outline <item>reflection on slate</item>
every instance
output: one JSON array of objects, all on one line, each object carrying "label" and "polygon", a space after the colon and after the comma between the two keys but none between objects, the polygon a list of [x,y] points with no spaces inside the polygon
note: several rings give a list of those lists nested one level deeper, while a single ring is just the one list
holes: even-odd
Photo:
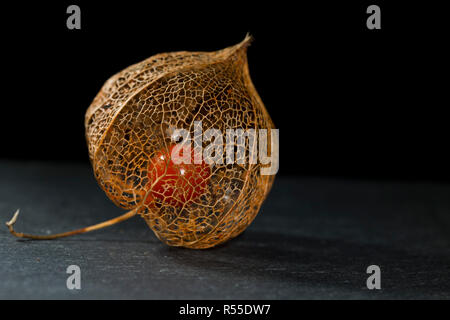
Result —
[{"label": "reflection on slate", "polygon": [[[13,238],[4,227],[0,229],[0,298],[68,298],[217,299],[244,299],[427,298],[450,298],[450,185],[444,184],[358,181],[278,177],[268,198],[253,224],[239,237],[217,248],[199,251],[169,247],[159,242],[142,219],[138,217],[106,229],[83,235],[52,241],[32,241]],[[112,204],[98,186],[88,166],[44,163],[1,161],[0,166],[0,219],[7,222],[16,208],[21,207],[21,215],[16,225],[18,231],[38,233],[67,231],[111,218],[123,212]],[[81,268],[81,290],[70,291],[66,287],[66,268],[73,263]],[[366,268],[373,264],[380,265],[382,290],[367,290],[366,285]]]}]

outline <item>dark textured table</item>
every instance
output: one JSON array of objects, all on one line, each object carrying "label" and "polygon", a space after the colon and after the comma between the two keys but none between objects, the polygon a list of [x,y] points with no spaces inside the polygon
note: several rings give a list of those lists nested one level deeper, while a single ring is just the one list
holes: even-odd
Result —
[{"label": "dark textured table", "polygon": [[[450,185],[425,183],[401,183],[310,178],[290,178],[278,177],[272,190],[259,215],[244,234],[220,247],[201,251],[169,247],[159,242],[141,218],[137,217],[112,227],[83,235],[52,241],[17,240],[8,233],[6,226],[0,227],[0,298],[82,299],[86,298],[201,299],[257,299],[438,298],[450,298]],[[66,231],[114,217],[123,211],[112,204],[98,186],[88,166],[2,161],[0,165],[0,219],[2,223],[10,219],[13,212],[20,207],[21,215],[16,225],[18,231],[38,233]],[[368,290],[366,286],[366,267],[373,264],[381,267],[381,290]],[[81,267],[81,290],[68,290],[66,286],[66,268],[73,264]]]}]

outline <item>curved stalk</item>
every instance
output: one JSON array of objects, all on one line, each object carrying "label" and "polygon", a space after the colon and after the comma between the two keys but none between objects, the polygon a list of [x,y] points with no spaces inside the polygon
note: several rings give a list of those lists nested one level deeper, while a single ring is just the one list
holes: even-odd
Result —
[{"label": "curved stalk", "polygon": [[6,222],[7,228],[8,226],[10,233],[19,238],[24,238],[38,240],[50,240],[89,232],[107,227],[126,220],[136,215],[138,208],[133,209],[122,215],[106,221],[93,225],[79,229],[71,231],[49,235],[37,235],[27,234],[15,231],[13,227],[18,217],[20,209],[17,210],[10,221]]}]

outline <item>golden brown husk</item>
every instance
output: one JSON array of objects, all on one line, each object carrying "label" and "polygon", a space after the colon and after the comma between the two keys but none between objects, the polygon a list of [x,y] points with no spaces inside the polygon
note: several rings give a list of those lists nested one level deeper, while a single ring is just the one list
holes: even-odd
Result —
[{"label": "golden brown husk", "polygon": [[227,128],[258,129],[272,129],[274,125],[250,79],[246,53],[250,40],[248,36],[240,44],[215,52],[181,52],[158,54],[130,67],[109,78],[86,112],[85,125],[90,158],[96,178],[104,191],[116,205],[129,210],[139,207],[138,211],[158,237],[168,245],[195,248],[206,248],[214,246],[240,234],[255,218],[274,181],[274,175],[265,176],[260,173],[261,164],[227,165],[216,165],[212,167],[206,193],[195,201],[190,201],[182,207],[173,207],[161,200],[146,206],[143,200],[149,192],[149,183],[147,173],[149,161],[159,150],[167,150],[171,142],[171,130],[185,128],[194,136],[194,121],[202,121],[203,133],[210,127],[225,132]]}]

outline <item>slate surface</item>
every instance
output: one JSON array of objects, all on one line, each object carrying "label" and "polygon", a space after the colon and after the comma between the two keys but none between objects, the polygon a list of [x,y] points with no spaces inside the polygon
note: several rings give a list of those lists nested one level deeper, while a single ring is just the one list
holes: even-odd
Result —
[{"label": "slate surface", "polygon": [[[349,299],[450,298],[450,185],[443,184],[358,181],[312,178],[278,178],[258,217],[243,235],[218,248],[200,251],[169,247],[159,242],[145,223],[138,217],[101,231],[54,241],[21,241],[12,237],[5,226],[0,228],[0,298],[87,299]],[[123,212],[111,203],[97,185],[89,167],[81,165],[1,161],[0,166],[0,222],[9,220],[16,208],[21,207],[21,215],[16,225],[18,231],[41,233],[66,231],[111,218]],[[71,291],[66,288],[66,267],[73,264],[80,265],[82,276],[82,289]],[[366,285],[366,267],[372,264],[380,265],[382,290],[367,290]]]}]

